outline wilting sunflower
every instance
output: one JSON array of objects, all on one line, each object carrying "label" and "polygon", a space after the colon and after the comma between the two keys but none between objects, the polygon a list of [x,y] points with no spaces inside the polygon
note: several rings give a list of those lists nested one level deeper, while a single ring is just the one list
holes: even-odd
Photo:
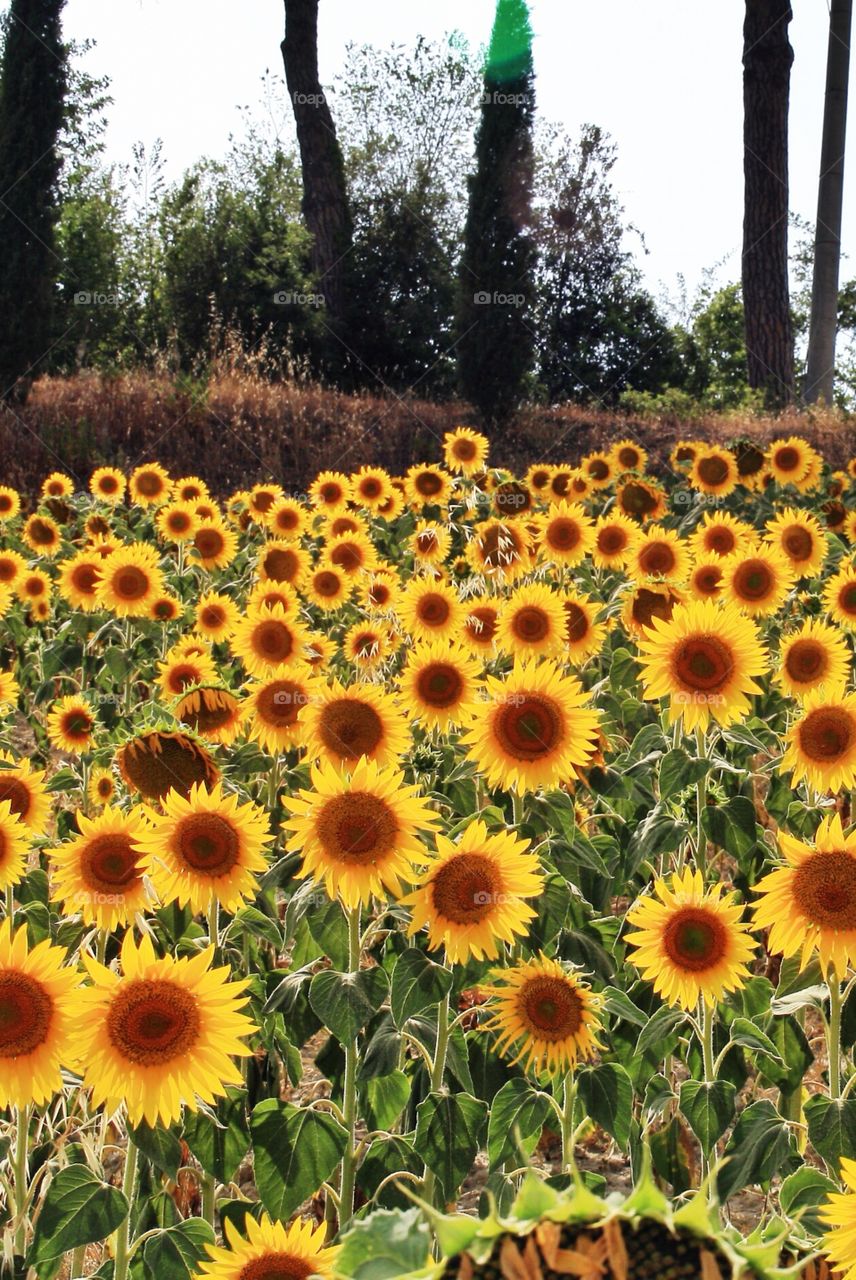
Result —
[{"label": "wilting sunflower", "polygon": [[520,792],[554,786],[577,777],[576,769],[589,765],[597,745],[599,713],[588,706],[589,696],[576,678],[563,674],[554,662],[515,661],[514,670],[504,679],[486,678],[486,700],[476,705],[471,726],[461,739],[468,749],[468,757],[485,776],[490,787],[513,788]]},{"label": "wilting sunflower", "polygon": [[800,698],[821,684],[846,685],[850,663],[850,654],[844,637],[838,629],[816,619],[809,619],[796,631],[782,637],[779,657],[774,678],[789,696]]},{"label": "wilting sunflower", "polygon": [[726,559],[723,564],[723,593],[726,598],[752,617],[768,616],[778,611],[794,584],[794,572],[783,554],[771,545],[756,544]]},{"label": "wilting sunflower", "polygon": [[14,588],[26,571],[27,563],[23,555],[13,549],[3,548],[0,551],[0,586]]},{"label": "wilting sunflower", "polygon": [[57,585],[60,593],[73,607],[90,613],[99,607],[98,589],[103,561],[98,553],[85,549],[60,562],[58,566],[59,573]]},{"label": "wilting sunflower", "polygon": [[565,612],[561,596],[542,583],[530,583],[517,588],[499,607],[496,643],[501,651],[511,656],[520,657],[540,655],[557,656],[565,647]]},{"label": "wilting sunflower", "polygon": [[443,641],[436,641],[428,644],[418,644],[409,652],[400,677],[401,700],[412,716],[432,728],[437,728],[444,732],[466,720],[472,711],[482,665],[461,646]]},{"label": "wilting sunflower", "polygon": [[94,985],[80,992],[75,1029],[85,1066],[84,1087],[91,1088],[93,1107],[105,1106],[111,1112],[124,1103],[130,1124],[170,1125],[180,1118],[182,1104],[195,1112],[199,1099],[210,1105],[232,1085],[241,1085],[242,1077],[232,1058],[250,1054],[242,1040],[256,1029],[240,1009],[247,1003],[246,980],[233,982],[228,967],[212,969],[213,946],[191,958],[156,957],[150,937],[145,934],[137,947],[129,929],[121,947],[122,976],[86,955],[83,959]]},{"label": "wilting sunflower", "polygon": [[687,584],[690,595],[697,600],[716,600],[722,596],[723,588],[723,572],[721,559],[713,556],[696,560],[690,573]]},{"label": "wilting sunflower", "polygon": [[301,624],[287,617],[281,604],[257,608],[248,616],[240,618],[229,641],[230,648],[234,656],[240,660],[250,675],[264,678],[281,672],[282,668],[300,660],[305,640],[305,630]]},{"label": "wilting sunflower", "polygon": [[443,637],[450,638],[455,635],[464,618],[464,607],[454,586],[443,580],[419,578],[409,583],[401,595],[398,611],[403,629],[419,641]]},{"label": "wilting sunflower", "polygon": [[201,1261],[195,1270],[195,1280],[306,1280],[310,1276],[325,1280],[332,1276],[339,1247],[325,1245],[326,1229],[305,1220],[295,1220],[288,1226],[263,1214],[258,1221],[248,1213],[244,1220],[245,1239],[230,1220],[225,1220],[225,1232],[228,1248],[206,1245],[210,1259]]},{"label": "wilting sunflower", "polygon": [[173,790],[162,802],[163,813],[149,810],[147,826],[138,833],[136,847],[145,857],[146,867],[161,900],[190,906],[194,913],[207,912],[213,896],[227,912],[233,913],[258,890],[257,874],[267,868],[265,851],[271,840],[268,813],[252,802],[240,803],[237,795],[224,793],[219,783],[210,790],[203,785],[194,785],[186,798]]},{"label": "wilting sunflower", "polygon": [[827,582],[823,595],[824,607],[834,620],[850,629],[856,629],[856,565],[842,565],[837,573]]},{"label": "wilting sunflower", "polygon": [[726,512],[705,512],[703,518],[690,535],[688,541],[691,549],[697,558],[726,558],[744,550],[749,543],[755,541],[755,531],[748,525]]},{"label": "wilting sunflower", "polygon": [[649,699],[669,698],[669,723],[681,719],[687,731],[707,728],[712,719],[723,726],[747,717],[752,696],[763,692],[755,679],[767,670],[767,658],[755,623],[734,606],[705,600],[676,606],[670,620],[653,619],[651,628],[639,644],[644,694]]},{"label": "wilting sunflower", "polygon": [[46,727],[49,739],[54,746],[69,753],[80,754],[89,750],[92,745],[96,722],[93,710],[85,699],[77,695],[67,695],[54,704],[47,717]]},{"label": "wilting sunflower", "polygon": [[686,542],[673,530],[666,529],[661,526],[651,526],[634,544],[628,556],[627,572],[636,579],[659,579],[665,582],[681,582],[687,578],[692,562],[692,554]]},{"label": "wilting sunflower", "polygon": [[74,967],[65,963],[67,956],[64,948],[42,941],[32,949],[28,948],[27,927],[22,927],[13,933],[10,919],[4,919],[0,928],[0,1107],[43,1106],[62,1088],[61,1067],[77,1065],[76,1034],[79,1015],[77,1000],[80,979]]},{"label": "wilting sunflower", "polygon": [[633,549],[640,536],[638,526],[626,516],[616,513],[599,517],[595,525],[593,545],[591,549],[593,563],[600,568],[624,568]]},{"label": "wilting sunflower", "polygon": [[527,900],[537,897],[543,889],[543,872],[537,857],[529,850],[529,841],[521,840],[508,831],[490,835],[484,821],[472,822],[456,844],[440,834],[436,836],[437,852],[418,879],[416,888],[400,900],[413,911],[408,933],[412,935],[427,927],[429,950],[443,948],[450,964],[465,964],[470,958],[496,960],[501,944],[511,944],[528,932],[530,923],[538,914]]},{"label": "wilting sunflower", "polygon": [[354,589],[353,580],[341,569],[322,561],[301,579],[301,590],[307,600],[325,612],[335,612],[349,602]]},{"label": "wilting sunflower", "polygon": [[445,505],[451,496],[453,481],[451,476],[440,467],[430,464],[417,464],[409,468],[404,479],[405,500],[418,509],[426,505]]},{"label": "wilting sunflower", "polygon": [[146,800],[161,800],[172,788],[186,795],[195,783],[204,783],[211,788],[218,780],[219,774],[212,757],[194,738],[185,733],[156,729],[133,736],[118,749],[116,759],[121,775],[129,788],[140,793]]},{"label": "wilting sunflower", "polygon": [[573,591],[562,594],[562,604],[564,615],[564,657],[573,665],[580,665],[590,656],[600,650],[606,633],[606,624],[595,620],[600,606],[588,596],[578,592]]},{"label": "wilting sunflower", "polygon": [[467,548],[467,557],[475,572],[489,578],[511,583],[530,569],[533,564],[529,538],[522,522],[515,520],[500,521],[491,519],[478,524]]},{"label": "wilting sunflower", "polygon": [[[20,883],[26,874],[28,855],[32,833],[13,810],[9,799],[0,801],[0,891]],[[0,1036],[2,1036],[2,1020],[0,1020]]]},{"label": "wilting sunflower", "polygon": [[743,986],[749,975],[748,964],[757,948],[748,928],[741,920],[743,909],[730,894],[723,898],[723,885],[719,883],[706,890],[701,872],[688,868],[671,876],[671,886],[662,878],[655,882],[653,896],[642,898],[628,911],[626,920],[635,930],[624,935],[631,949],[629,959],[664,1000],[690,1010],[698,1006],[700,995],[710,1007],[723,1000],[727,993]]},{"label": "wilting sunflower", "polygon": [[313,695],[302,715],[305,723],[307,754],[309,759],[320,759],[337,767],[354,767],[362,758],[382,765],[396,760],[410,748],[410,733],[408,723],[396,699],[377,685],[361,683],[346,687],[334,680],[329,684],[319,684],[313,687]]},{"label": "wilting sunflower", "polygon": [[305,736],[305,710],[316,696],[316,678],[308,667],[302,668],[295,666],[287,675],[248,685],[241,705],[243,722],[248,736],[269,753],[276,756],[302,744]]},{"label": "wilting sunflower", "polygon": [[132,502],[144,507],[154,507],[168,500],[172,484],[168,472],[159,463],[148,463],[139,466],[132,472],[129,482],[129,492]]},{"label": "wilting sunflower", "polygon": [[61,902],[64,915],[80,913],[84,924],[111,931],[129,924],[137,912],[143,913],[152,906],[143,876],[143,858],[134,845],[145,825],[140,808],[127,813],[117,808],[108,807],[97,817],[91,820],[78,810],[77,826],[80,833],[76,838],[50,850],[50,872],[53,899]]},{"label": "wilting sunflower", "polygon": [[193,504],[184,502],[171,502],[160,509],[154,522],[160,538],[166,542],[177,543],[189,542],[193,537],[200,522]]},{"label": "wilting sunflower", "polygon": [[807,693],[803,703],[802,714],[787,735],[787,748],[781,762],[782,772],[793,771],[793,786],[804,778],[815,791],[828,793],[856,785],[856,693],[846,694],[842,688],[822,686]]},{"label": "wilting sunflower", "polygon": [[350,775],[327,764],[313,765],[311,774],[312,790],[300,790],[298,797],[282,797],[289,814],[282,827],[291,834],[286,843],[289,850],[303,854],[302,874],[323,882],[331,899],[339,897],[347,908],[368,904],[373,896],[382,897],[386,891],[399,896],[402,880],[413,880],[413,865],[424,858],[424,847],[419,837],[435,828],[438,820],[416,788],[406,783],[403,773],[394,767],[380,768],[375,762],[360,758]]},{"label": "wilting sunflower", "polygon": [[12,813],[18,816],[27,828],[35,834],[44,834],[51,810],[50,798],[46,788],[44,771],[34,770],[27,759],[16,760],[12,754],[0,749],[0,804],[7,800],[10,804]]},{"label": "wilting sunflower", "polygon": [[689,472],[689,482],[692,487],[703,493],[723,497],[733,492],[738,482],[737,462],[731,451],[714,445],[700,446],[693,459]]},{"label": "wilting sunflower", "polygon": [[90,478],[89,486],[92,496],[105,502],[112,506],[120,504],[124,498],[126,487],[126,480],[122,472],[112,467],[106,466],[97,469]]},{"label": "wilting sunflower", "polygon": [[110,768],[96,767],[91,770],[87,784],[87,797],[91,805],[100,808],[109,803],[114,797],[117,791],[116,780]]},{"label": "wilting sunflower", "polygon": [[813,847],[782,831],[777,832],[777,843],[787,862],[757,881],[754,891],[762,896],[753,908],[756,927],[770,929],[768,951],[789,957],[799,953],[803,970],[816,952],[824,976],[831,966],[840,981],[846,973],[848,965],[856,962],[856,830],[846,837],[838,813],[822,820],[816,832]]},{"label": "wilting sunflower", "polygon": [[486,597],[471,597],[465,604],[466,613],[459,631],[460,640],[475,653],[485,656],[494,654],[498,627],[498,605],[489,601]]},{"label": "wilting sunflower", "polygon": [[815,577],[821,570],[828,546],[826,537],[818,520],[811,513],[787,507],[766,523],[765,539],[785,556],[798,577]]},{"label": "wilting sunflower", "polygon": [[62,541],[62,535],[59,525],[49,516],[45,514],[34,514],[27,518],[22,531],[22,538],[34,553],[50,557],[56,555],[60,549]]},{"label": "wilting sunflower", "polygon": [[616,473],[615,465],[610,454],[603,452],[595,452],[585,456],[581,461],[580,468],[584,474],[589,480],[595,489],[602,489],[608,487],[615,477]]},{"label": "wilting sunflower", "polygon": [[774,479],[780,484],[792,483],[799,488],[810,473],[812,461],[812,451],[806,441],[797,436],[774,440],[767,450],[766,463]]},{"label": "wilting sunflower", "polygon": [[46,477],[41,486],[41,495],[45,498],[64,498],[72,496],[74,492],[74,481],[67,474],[56,471]]},{"label": "wilting sunflower", "polygon": [[215,592],[208,592],[199,599],[194,610],[195,630],[210,640],[226,640],[231,635],[238,620],[239,612],[237,604],[228,596]]},{"label": "wilting sunflower", "polygon": [[14,518],[20,511],[21,503],[20,496],[17,491],[8,486],[0,485],[0,523],[8,521]]},{"label": "wilting sunflower", "polygon": [[666,494],[662,487],[652,479],[639,476],[632,476],[620,483],[616,491],[616,508],[618,512],[639,522],[655,522],[661,519],[666,511]]},{"label": "wilting sunflower", "polygon": [[361,671],[374,671],[386,661],[392,652],[395,644],[395,636],[386,623],[369,620],[355,623],[346,632],[342,640],[342,652],[345,658],[352,663]]},{"label": "wilting sunflower", "polygon": [[187,725],[202,738],[209,742],[229,746],[241,732],[243,717],[243,703],[230,690],[218,684],[203,684],[187,690],[175,704],[174,711],[177,720]]},{"label": "wilting sunflower", "polygon": [[96,598],[99,605],[122,617],[145,617],[153,597],[164,591],[163,575],[158,563],[158,556],[154,548],[138,543],[133,545],[121,547],[114,551],[103,561],[99,573],[99,581]]},{"label": "wilting sunflower", "polygon": [[502,985],[480,987],[481,994],[494,998],[484,1028],[497,1036],[497,1049],[505,1056],[513,1054],[512,1065],[522,1061],[525,1070],[538,1075],[545,1071],[552,1075],[567,1073],[579,1060],[591,1057],[599,1046],[598,1041],[600,999],[579,976],[542,952],[537,957],[495,972]]},{"label": "wilting sunflower", "polygon": [[309,552],[298,544],[277,538],[266,543],[259,553],[256,569],[261,581],[295,585],[303,578],[310,568],[310,559]]},{"label": "wilting sunflower", "polygon": [[593,548],[595,540],[595,525],[589,518],[581,505],[560,501],[552,506],[549,511],[538,519],[539,549],[539,559],[560,566],[574,567],[579,564]]},{"label": "wilting sunflower", "polygon": [[450,471],[470,477],[483,469],[487,459],[490,443],[484,435],[464,426],[460,426],[444,435],[443,448],[445,462]]}]

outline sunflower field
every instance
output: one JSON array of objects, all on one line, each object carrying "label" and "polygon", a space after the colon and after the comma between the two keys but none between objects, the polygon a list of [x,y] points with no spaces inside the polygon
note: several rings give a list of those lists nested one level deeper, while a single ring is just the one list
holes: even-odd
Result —
[{"label": "sunflower field", "polygon": [[534,464],[523,477],[490,467],[488,439],[464,426],[445,436],[442,458],[395,477],[376,467],[318,474],[304,494],[270,482],[225,496],[157,465],[97,469],[85,487],[56,471],[31,495],[0,485],[0,1198],[3,1274],[47,1280],[397,1280],[649,1280],[856,1277],[856,465],[834,472],[806,439],[679,443],[659,470],[632,439],[563,466]]}]

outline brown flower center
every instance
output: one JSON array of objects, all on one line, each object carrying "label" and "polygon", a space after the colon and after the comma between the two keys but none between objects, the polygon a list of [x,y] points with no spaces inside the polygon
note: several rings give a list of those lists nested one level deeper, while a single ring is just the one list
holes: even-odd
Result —
[{"label": "brown flower center", "polygon": [[716,566],[708,565],[697,570],[694,576],[694,581],[696,589],[705,595],[714,596],[719,594],[721,589],[722,570]]},{"label": "brown flower center", "polygon": [[528,644],[536,644],[546,639],[550,633],[550,621],[544,610],[535,606],[526,606],[517,610],[513,615],[511,630],[516,639]]},{"label": "brown flower center", "polygon": [[138,491],[141,495],[148,497],[156,497],[162,492],[164,487],[162,479],[158,473],[151,471],[147,471],[139,474],[136,479],[135,483]]},{"label": "brown flower center", "polygon": [[424,625],[432,627],[439,627],[445,624],[449,619],[451,612],[449,601],[440,593],[432,592],[426,592],[419,600],[417,606],[417,616]]},{"label": "brown flower center", "polygon": [[294,640],[292,631],[283,621],[275,619],[266,619],[256,624],[252,633],[252,647],[255,654],[271,664],[286,662],[293,652]]},{"label": "brown flower center", "polygon": [[851,715],[843,708],[821,707],[811,711],[797,727],[799,744],[804,754],[814,761],[833,763],[843,758],[856,741],[856,725]]},{"label": "brown flower center", "polygon": [[670,593],[655,592],[643,587],[638,589],[634,596],[632,608],[632,616],[636,624],[644,628],[650,627],[654,618],[659,618],[667,622],[671,617],[677,599]]},{"label": "brown flower center", "polygon": [[77,741],[84,741],[90,736],[93,726],[93,721],[83,710],[75,709],[65,714],[61,721],[61,728],[63,733],[67,738]]},{"label": "brown flower center", "polygon": [[727,526],[720,525],[710,527],[706,530],[703,542],[706,549],[721,556],[725,556],[733,552],[737,544],[737,540],[733,531]]},{"label": "brown flower center", "polygon": [[318,724],[319,735],[326,749],[332,754],[347,760],[355,760],[363,756],[368,756],[375,752],[384,739],[384,725],[378,713],[371,705],[356,698],[342,698],[329,702],[321,711]]},{"label": "brown flower center", "polygon": [[788,528],[784,533],[782,539],[783,548],[790,559],[798,562],[802,562],[810,559],[814,548],[814,542],[810,532],[805,528],[799,525]]},{"label": "brown flower center", "polygon": [[212,785],[217,781],[218,773],[211,758],[203,748],[184,735],[153,732],[142,737],[133,739],[122,748],[119,758],[121,770],[128,783],[148,799],[162,799],[172,788],[185,797],[195,782]]},{"label": "brown flower center", "polygon": [[577,1034],[583,1026],[584,1016],[584,1006],[581,997],[571,984],[558,978],[546,976],[532,978],[521,987],[519,994],[520,1010],[529,1032],[541,1040],[552,1042],[562,1041]]},{"label": "brown flower center", "polygon": [[559,706],[554,700],[540,693],[522,692],[506,699],[501,705],[494,719],[494,734],[503,752],[515,759],[525,762],[537,761],[547,756],[556,749],[561,740],[564,728],[564,720]]},{"label": "brown flower center", "polygon": [[662,541],[648,543],[641,551],[639,557],[639,567],[645,573],[652,576],[668,574],[674,570],[676,562],[674,549],[668,542]]},{"label": "brown flower center", "polygon": [[330,570],[321,570],[314,576],[314,587],[317,594],[326,599],[334,599],[342,590],[342,581],[338,574]]},{"label": "brown flower center", "polygon": [[839,930],[856,929],[856,860],[843,851],[814,852],[796,868],[793,874],[793,898],[800,911],[813,923],[822,927]]},{"label": "brown flower center", "polygon": [[448,861],[438,870],[431,883],[431,896],[434,908],[438,914],[458,925],[476,924],[494,914],[498,896],[502,889],[502,883],[494,864],[481,853],[461,853]]},{"label": "brown flower center", "polygon": [[791,446],[786,446],[777,450],[774,456],[775,463],[781,471],[794,471],[800,466],[801,458],[799,452]]},{"label": "brown flower center", "polygon": [[39,518],[35,518],[29,522],[29,532],[31,540],[38,545],[51,546],[56,539],[56,532],[52,525],[46,521]]},{"label": "brown flower center", "polygon": [[30,1054],[45,1042],[49,1032],[54,1006],[53,998],[38,981],[30,975],[15,969],[0,971],[0,1059],[12,1059]]},{"label": "brown flower center", "polygon": [[113,591],[120,600],[127,601],[133,601],[141,599],[146,595],[150,587],[150,581],[148,576],[141,568],[131,565],[123,567],[116,572],[112,580]]},{"label": "brown flower center", "polygon": [[594,480],[598,481],[607,479],[609,475],[609,467],[605,460],[599,459],[594,459],[589,463],[588,468],[589,474]]},{"label": "brown flower center", "polygon": [[685,972],[698,973],[706,971],[718,964],[727,952],[727,937],[725,929],[717,916],[704,908],[687,906],[678,909],[667,924],[663,938],[664,949],[675,967]]},{"label": "brown flower center", "polygon": [[576,521],[563,517],[558,517],[550,522],[546,531],[546,542],[552,548],[559,551],[567,552],[573,550],[579,543],[581,539],[581,534],[579,526]]},{"label": "brown flower center", "polygon": [[416,684],[419,697],[425,704],[434,708],[444,709],[456,705],[462,696],[464,685],[460,673],[452,663],[432,662],[424,667],[420,672]]},{"label": "brown flower center", "polygon": [[617,457],[620,464],[623,468],[631,470],[637,468],[639,464],[640,458],[639,452],[631,446],[626,446],[619,450]]},{"label": "brown flower center", "polygon": [[597,548],[603,555],[613,556],[624,551],[628,544],[628,535],[626,530],[617,525],[601,528],[597,535]]},{"label": "brown flower center", "polygon": [[79,564],[73,568],[70,576],[72,585],[82,595],[91,596],[95,594],[98,582],[98,571],[96,566],[92,564]]},{"label": "brown flower center", "polygon": [[374,865],[393,850],[398,832],[398,824],[394,814],[382,798],[368,792],[355,791],[328,799],[317,818],[318,835],[325,852],[330,856],[346,863],[364,866]]},{"label": "brown flower center", "polygon": [[489,606],[473,608],[468,615],[465,624],[465,628],[469,636],[473,638],[477,643],[487,646],[491,644],[495,636],[497,628],[497,610]]},{"label": "brown flower center", "polygon": [[856,582],[850,582],[845,584],[839,593],[838,600],[838,604],[841,611],[851,616],[856,616]]},{"label": "brown flower center", "polygon": [[295,682],[287,680],[278,680],[268,684],[260,691],[255,704],[257,714],[265,724],[275,727],[289,727],[295,724],[302,707],[308,704],[310,698],[303,686]]},{"label": "brown flower center", "polygon": [[621,506],[628,514],[640,517],[651,515],[658,508],[658,495],[645,485],[631,482],[623,487],[621,494]]},{"label": "brown flower center", "polygon": [[263,570],[269,579],[280,582],[292,582],[299,571],[299,559],[292,550],[285,548],[274,548],[265,554],[262,561]]},{"label": "brown flower center", "polygon": [[590,628],[589,620],[585,611],[574,602],[566,601],[564,605],[566,624],[566,635],[569,643],[580,643],[586,636]]},{"label": "brown flower center", "polygon": [[828,667],[828,658],[826,648],[815,640],[806,638],[795,641],[788,651],[785,661],[785,669],[789,677],[796,682],[801,683],[816,682],[822,678]]},{"label": "brown flower center", "polygon": [[733,578],[733,588],[740,599],[751,601],[763,601],[769,597],[775,585],[774,576],[769,566],[763,561],[756,559],[750,559],[743,562],[737,569]]},{"label": "brown flower center", "polygon": [[460,437],[454,440],[452,447],[452,455],[459,461],[467,463],[473,461],[477,456],[477,447],[475,442],[465,437]]},{"label": "brown flower center", "polygon": [[270,1252],[249,1261],[241,1268],[236,1280],[306,1280],[316,1272],[317,1264],[292,1254],[280,1252]]},{"label": "brown flower center", "polygon": [[29,788],[21,779],[9,776],[9,771],[5,769],[0,769],[0,803],[8,800],[12,814],[24,819],[29,812],[32,802],[32,796]]},{"label": "brown flower center", "polygon": [[115,990],[108,1012],[106,1030],[109,1041],[119,1055],[134,1066],[147,1067],[165,1066],[192,1048],[200,1038],[201,1022],[195,998],[175,982],[162,979],[137,979],[124,982]]},{"label": "brown flower center", "polygon": [[729,473],[727,461],[717,456],[709,456],[700,460],[697,467],[699,478],[706,484],[713,486],[719,486],[727,480]]},{"label": "brown flower center", "polygon": [[237,831],[227,819],[217,813],[201,812],[188,815],[181,819],[176,832],[175,841],[176,852],[181,861],[191,871],[213,877],[226,876],[240,860],[240,841]]},{"label": "brown flower center", "polygon": [[442,491],[443,487],[443,481],[441,476],[435,472],[431,471],[424,471],[417,474],[414,482],[414,486],[417,492],[422,496],[431,497],[436,495]]},{"label": "brown flower center", "polygon": [[676,652],[674,658],[674,674],[685,688],[693,691],[716,692],[724,687],[733,671],[733,655],[729,647],[712,635],[698,635],[684,640]]},{"label": "brown flower center", "polygon": [[494,525],[483,531],[479,539],[479,552],[484,565],[488,569],[496,570],[506,568],[520,558],[521,544],[516,532],[507,524]]},{"label": "brown flower center", "polygon": [[141,879],[137,864],[140,856],[133,848],[129,837],[120,833],[107,833],[96,836],[88,841],[82,853],[79,866],[81,878],[92,891],[113,895]]}]

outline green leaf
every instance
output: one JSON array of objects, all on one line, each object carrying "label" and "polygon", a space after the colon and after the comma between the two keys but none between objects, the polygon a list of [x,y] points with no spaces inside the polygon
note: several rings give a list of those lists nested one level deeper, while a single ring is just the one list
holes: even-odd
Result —
[{"label": "green leaf", "polygon": [[153,1280],[184,1280],[198,1272],[200,1262],[209,1259],[205,1245],[215,1243],[214,1231],[207,1221],[197,1218],[181,1222],[174,1226],[158,1232],[149,1238],[143,1246],[143,1258],[145,1265]]},{"label": "green leaf", "polygon": [[377,1210],[365,1219],[356,1223],[343,1237],[337,1263],[338,1273],[354,1280],[386,1280],[423,1270],[431,1262],[431,1239],[427,1223],[418,1207],[405,1210]]},{"label": "green leaf", "polygon": [[793,1136],[788,1126],[769,1100],[762,1099],[748,1105],[740,1116],[727,1143],[724,1154],[727,1159],[718,1175],[719,1198],[723,1201],[745,1186],[769,1181],[775,1174],[783,1172],[782,1166],[796,1154]]},{"label": "green leaf", "polygon": [[384,969],[376,967],[352,973],[342,973],[331,969],[321,971],[313,977],[309,990],[309,1003],[313,1010],[342,1045],[350,1044],[382,1005],[387,995],[388,980]]},{"label": "green leaf", "polygon": [[727,1080],[718,1080],[708,1083],[688,1079],[680,1084],[680,1108],[706,1155],[710,1154],[715,1144],[725,1131],[735,1114],[736,1086]]},{"label": "green leaf", "polygon": [[817,1209],[826,1202],[829,1195],[839,1192],[839,1186],[819,1170],[808,1166],[804,1166],[784,1179],[779,1190],[780,1205],[783,1213],[790,1218],[798,1218],[802,1226],[812,1235],[820,1235],[824,1230],[826,1225],[821,1222]]},{"label": "green leaf", "polygon": [[730,1027],[731,1042],[749,1050],[753,1058],[757,1060],[759,1067],[767,1073],[771,1070],[775,1071],[785,1066],[774,1041],[751,1021],[742,1017],[736,1017]]},{"label": "green leaf", "polygon": [[720,805],[706,805],[702,813],[702,825],[704,833],[710,842],[739,860],[751,851],[756,842],[756,814],[752,801],[742,796],[735,796]]},{"label": "green leaf", "polygon": [[348,928],[340,904],[335,901],[329,901],[312,907],[307,913],[305,919],[311,937],[331,961],[334,967],[344,970],[349,962]]},{"label": "green leaf", "polygon": [[626,853],[626,867],[628,875],[632,876],[643,862],[656,860],[663,854],[676,850],[687,836],[687,825],[678,821],[659,804],[652,808],[641,824],[636,829],[630,840]]},{"label": "green leaf", "polygon": [[246,1098],[244,1092],[235,1090],[219,1101],[215,1110],[198,1109],[195,1113],[186,1111],[184,1118],[184,1138],[191,1151],[206,1172],[225,1183],[232,1180],[249,1147],[245,1110]]},{"label": "green leaf", "polygon": [[454,1200],[461,1184],[468,1173],[478,1150],[488,1111],[486,1104],[465,1093],[452,1094],[432,1092],[418,1105],[415,1148],[423,1156],[425,1164],[435,1174],[445,1203]]},{"label": "green leaf", "polygon": [[629,1074],[617,1063],[603,1063],[594,1067],[582,1069],[577,1076],[578,1095],[588,1115],[603,1129],[612,1136],[621,1147],[626,1149],[629,1140],[633,1089]]},{"label": "green leaf", "polygon": [[525,1164],[537,1144],[544,1126],[552,1112],[550,1100],[546,1094],[535,1089],[524,1079],[511,1079],[494,1096],[489,1115],[487,1146],[491,1172],[507,1159],[515,1158],[518,1164]]},{"label": "green leaf", "polygon": [[841,1157],[856,1158],[856,1098],[832,1099],[818,1094],[806,1101],[805,1106],[809,1140],[830,1167],[837,1171],[840,1167]]},{"label": "green leaf", "polygon": [[390,1130],[399,1118],[410,1097],[411,1085],[409,1078],[403,1071],[397,1069],[389,1075],[371,1078],[365,1083],[365,1108],[367,1125],[372,1130]]},{"label": "green leaf", "polygon": [[712,767],[712,762],[705,758],[691,757],[683,748],[676,748],[666,753],[661,762],[659,773],[659,788],[661,800],[669,799],[684,790],[693,786],[707,774]]},{"label": "green leaf", "polygon": [[[414,1150],[411,1143],[398,1135],[386,1135],[374,1140],[366,1153],[357,1173],[357,1185],[367,1199],[373,1197],[381,1184],[388,1176],[401,1172],[408,1172],[421,1177],[424,1163]],[[409,1208],[412,1202],[401,1187],[412,1191],[414,1184],[412,1179],[404,1179],[401,1184],[388,1183],[374,1203],[386,1208],[396,1207]]]},{"label": "green leaf", "polygon": [[451,989],[454,976],[449,969],[433,962],[419,948],[409,948],[398,957],[392,975],[390,999],[392,1014],[397,1027],[402,1028],[410,1018],[426,1009],[437,1006]]},{"label": "green leaf", "polygon": [[649,1020],[648,1016],[636,1006],[626,993],[615,987],[609,986],[603,990],[603,1008],[614,1017],[639,1027],[645,1027]]},{"label": "green leaf", "polygon": [[174,1181],[177,1176],[182,1160],[181,1144],[177,1136],[170,1130],[159,1125],[153,1128],[145,1122],[138,1127],[130,1130],[134,1143],[143,1155],[147,1159],[160,1171],[165,1173]]},{"label": "green leaf", "polygon": [[42,1202],[28,1259],[28,1265],[34,1268],[40,1280],[52,1280],[61,1265],[63,1254],[79,1246],[104,1240],[123,1222],[129,1211],[128,1201],[119,1190],[97,1178],[86,1165],[76,1164],[60,1170],[53,1179]]},{"label": "green leaf", "polygon": [[346,1148],[348,1135],[346,1129],[329,1113],[295,1106],[268,1098],[253,1109],[250,1126],[253,1144],[255,1176],[260,1198],[272,1217],[285,1220],[308,1198],[313,1195],[336,1168]]},{"label": "green leaf", "polygon": [[[642,1054],[658,1049],[665,1043],[667,1038],[675,1029],[686,1021],[686,1014],[681,1010],[668,1005],[662,1005],[648,1021],[646,1026],[642,1030],[637,1042],[637,1053]],[[665,1056],[665,1048],[659,1057]]]},{"label": "green leaf", "polygon": [[229,937],[235,933],[239,935],[243,932],[259,937],[268,942],[278,950],[282,950],[283,942],[282,932],[277,922],[268,915],[252,906],[247,906],[238,911],[228,929]]}]

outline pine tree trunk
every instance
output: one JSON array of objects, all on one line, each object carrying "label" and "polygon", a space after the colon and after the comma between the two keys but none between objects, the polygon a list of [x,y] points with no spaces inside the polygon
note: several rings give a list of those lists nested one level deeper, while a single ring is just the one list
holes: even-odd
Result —
[{"label": "pine tree trunk", "polygon": [[281,45],[288,91],[292,102],[301,160],[304,193],[302,209],[312,240],[312,257],[317,290],[324,298],[326,323],[344,342],[347,325],[347,272],[353,237],[353,232],[342,156],[331,112],[319,79],[317,46],[318,0],[284,0],[286,25],[284,39]]},{"label": "pine tree trunk", "polygon": [[823,399],[828,405],[832,405],[834,381],[835,349],[838,318],[838,302],[845,151],[852,16],[852,0],[831,0],[830,24],[815,247],[812,302],[805,390],[805,400],[810,403]]},{"label": "pine tree trunk", "polygon": [[793,14],[788,0],[747,0],[744,27],[744,232],[742,269],[749,385],[762,391],[767,408],[778,408],[793,401],[795,392],[793,336],[788,279],[788,126],[790,71],[794,57],[787,31]]}]

